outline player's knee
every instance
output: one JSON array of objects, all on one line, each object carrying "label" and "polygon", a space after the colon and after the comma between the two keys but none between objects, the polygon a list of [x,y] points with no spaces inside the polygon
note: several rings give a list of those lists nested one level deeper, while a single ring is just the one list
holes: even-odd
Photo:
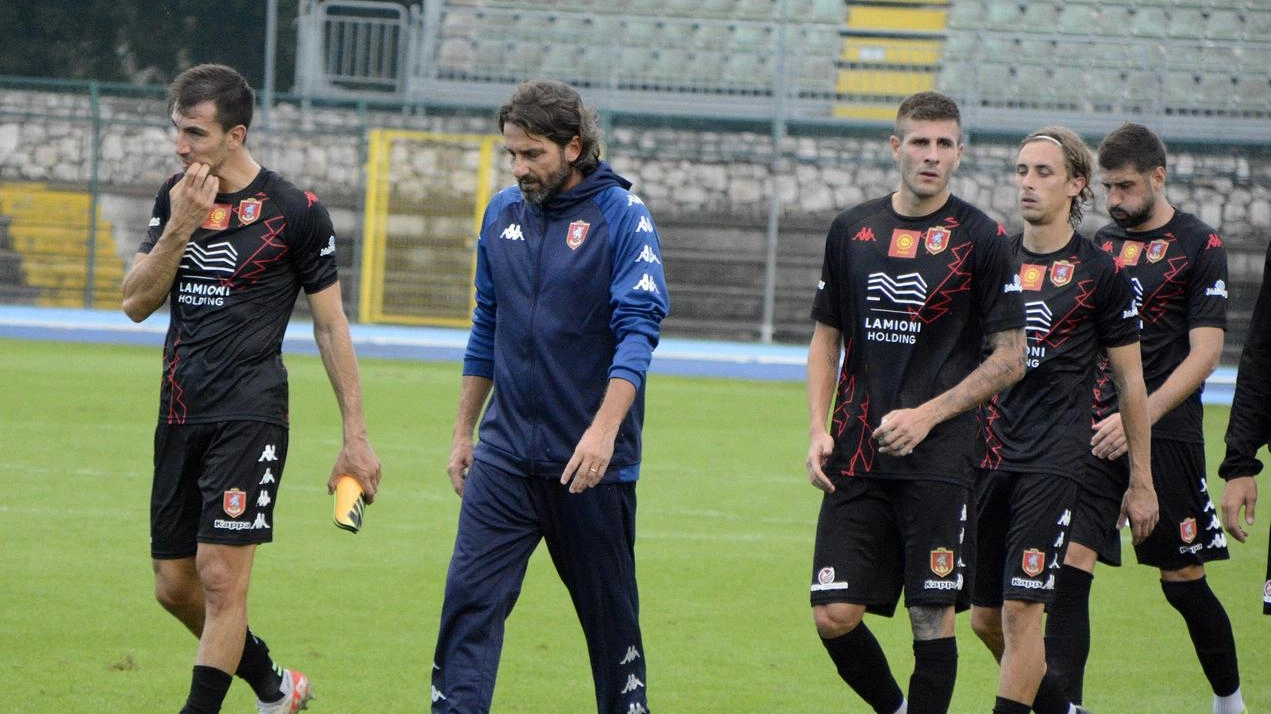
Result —
[{"label": "player's knee", "polygon": [[820,636],[824,639],[833,639],[848,634],[859,625],[863,616],[864,608],[843,603],[836,603],[827,605],[813,606],[813,617],[816,628]]},{"label": "player's knee", "polygon": [[973,632],[984,642],[990,645],[1001,642],[1003,637],[1002,618],[1002,611],[996,608],[980,607],[972,607],[971,624]]},{"label": "player's knee", "polygon": [[1006,600],[1003,605],[1001,613],[1001,629],[1004,635],[1012,639],[1030,636],[1041,637],[1044,614],[1044,604],[1039,602],[1033,602],[1014,600]]},{"label": "player's knee", "polygon": [[156,578],[155,585],[155,596],[160,605],[169,612],[179,612],[199,602],[198,593],[186,583],[173,581],[161,578]]}]

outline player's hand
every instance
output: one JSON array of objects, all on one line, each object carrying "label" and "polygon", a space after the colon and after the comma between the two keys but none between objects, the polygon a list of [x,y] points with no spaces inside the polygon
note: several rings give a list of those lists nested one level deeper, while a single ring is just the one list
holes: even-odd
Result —
[{"label": "player's hand", "polygon": [[562,474],[560,481],[562,485],[568,484],[570,493],[581,493],[599,483],[605,474],[613,453],[615,435],[608,434],[602,429],[594,425],[587,429],[577,445],[573,454]]},{"label": "player's hand", "polygon": [[1131,529],[1133,545],[1141,544],[1156,527],[1159,516],[1159,507],[1154,487],[1141,485],[1133,479],[1123,497],[1118,526],[1123,527],[1128,523]]},{"label": "player's hand", "polygon": [[1244,524],[1252,526],[1254,522],[1255,506],[1257,499],[1257,484],[1253,476],[1242,476],[1229,479],[1226,484],[1222,499],[1222,520],[1225,528],[1229,534],[1239,542],[1246,542],[1248,534],[1241,525],[1240,512],[1244,508]]},{"label": "player's hand", "polygon": [[918,409],[896,409],[884,415],[873,433],[873,438],[879,446],[879,453],[899,457],[908,456],[927,436],[932,426],[925,418],[923,412]]},{"label": "player's hand", "polygon": [[805,464],[811,485],[827,493],[833,493],[835,489],[834,485],[824,472],[824,465],[830,456],[834,446],[833,437],[827,432],[822,429],[815,429],[811,432],[809,451]]},{"label": "player's hand", "polygon": [[193,163],[187,168],[183,177],[172,186],[169,193],[171,214],[168,223],[172,230],[180,235],[189,236],[207,220],[208,215],[215,203],[215,198],[219,188],[219,178],[211,174],[209,165],[201,163]]},{"label": "player's hand", "polygon": [[366,504],[373,503],[381,477],[381,462],[365,436],[345,441],[337,459],[328,482],[328,494],[334,493],[340,477],[345,474],[353,476],[363,491]]},{"label": "player's hand", "polygon": [[1094,428],[1094,433],[1091,440],[1091,453],[1096,457],[1110,460],[1114,460],[1128,452],[1128,445],[1121,419],[1120,413],[1115,413],[1097,423]]},{"label": "player's hand", "polygon": [[468,472],[473,462],[474,443],[470,437],[456,437],[452,442],[451,450],[446,469],[451,481],[455,493],[462,498]]}]

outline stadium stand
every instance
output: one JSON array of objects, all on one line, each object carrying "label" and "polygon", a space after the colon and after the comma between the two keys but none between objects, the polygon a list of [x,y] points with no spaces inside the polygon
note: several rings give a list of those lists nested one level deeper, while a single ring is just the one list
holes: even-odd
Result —
[{"label": "stadium stand", "polygon": [[0,241],[0,271],[11,271],[16,267],[19,272],[12,284],[7,278],[3,283],[16,285],[17,289],[0,296],[7,299],[35,297],[34,303],[42,306],[81,307],[85,305],[91,282],[92,306],[115,309],[119,303],[119,288],[123,275],[123,261],[119,258],[110,223],[101,218],[100,209],[96,212],[95,245],[90,257],[88,240],[91,194],[83,191],[54,190],[39,184],[23,183],[19,184],[0,184],[0,217],[6,219],[7,227]]}]

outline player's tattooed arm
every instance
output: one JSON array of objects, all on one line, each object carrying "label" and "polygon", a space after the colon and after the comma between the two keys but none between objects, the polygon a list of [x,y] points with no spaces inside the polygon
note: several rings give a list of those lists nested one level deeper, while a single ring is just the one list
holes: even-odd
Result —
[{"label": "player's tattooed arm", "polygon": [[1021,379],[1025,372],[1026,344],[1023,328],[997,332],[988,336],[990,353],[984,361],[955,386],[912,409],[898,409],[884,415],[874,435],[882,453],[894,456],[907,456],[919,444],[936,425],[977,407],[1000,391]]}]

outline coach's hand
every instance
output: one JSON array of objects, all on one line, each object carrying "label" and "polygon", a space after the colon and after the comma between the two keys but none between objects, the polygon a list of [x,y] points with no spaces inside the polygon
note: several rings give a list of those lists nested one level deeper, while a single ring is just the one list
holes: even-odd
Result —
[{"label": "coach's hand", "polygon": [[929,423],[922,408],[893,410],[882,417],[878,426],[874,429],[873,438],[879,446],[879,452],[886,455],[898,457],[908,456],[925,439],[933,425]]},{"label": "coach's hand", "polygon": [[1242,543],[1246,541],[1248,534],[1241,525],[1240,512],[1244,508],[1244,525],[1253,525],[1257,498],[1257,485],[1253,476],[1243,476],[1229,479],[1226,484],[1222,500],[1222,518],[1224,526],[1229,534],[1238,541]]},{"label": "coach's hand", "polygon": [[1091,441],[1091,451],[1094,456],[1109,460],[1118,459],[1128,451],[1128,445],[1121,419],[1120,413],[1115,413],[1096,423]]},{"label": "coach's hand", "polygon": [[474,443],[471,437],[455,436],[452,442],[452,446],[447,465],[447,472],[451,480],[453,489],[458,496],[462,497],[468,472],[473,462]]},{"label": "coach's hand", "polygon": [[805,465],[809,476],[810,483],[817,488],[827,493],[833,493],[836,489],[824,472],[824,465],[830,456],[834,446],[833,437],[822,428],[814,428],[810,435],[810,444],[809,451]]},{"label": "coach's hand", "polygon": [[593,424],[583,434],[563,472],[560,481],[562,485],[568,484],[570,493],[581,493],[597,484],[603,479],[613,454],[616,433],[597,424]]}]

